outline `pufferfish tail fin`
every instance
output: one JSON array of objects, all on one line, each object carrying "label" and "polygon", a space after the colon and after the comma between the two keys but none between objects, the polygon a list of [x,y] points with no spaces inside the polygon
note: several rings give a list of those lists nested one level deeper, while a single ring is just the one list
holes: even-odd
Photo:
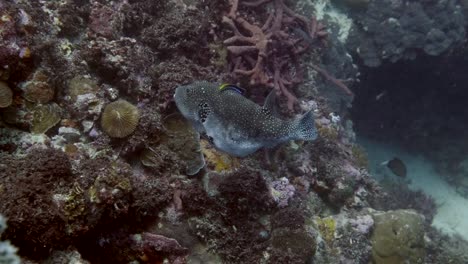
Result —
[{"label": "pufferfish tail fin", "polygon": [[310,111],[306,113],[301,117],[293,121],[294,122],[294,126],[295,128],[293,134],[295,135],[291,138],[294,140],[297,140],[312,141],[316,139],[318,134],[315,125],[313,113],[314,112]]}]

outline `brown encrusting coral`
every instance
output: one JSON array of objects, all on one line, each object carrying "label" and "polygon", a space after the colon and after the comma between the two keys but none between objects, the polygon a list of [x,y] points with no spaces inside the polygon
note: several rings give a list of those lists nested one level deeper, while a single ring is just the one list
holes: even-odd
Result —
[{"label": "brown encrusting coral", "polygon": [[71,163],[63,152],[51,149],[34,149],[26,157],[20,158],[9,155],[1,154],[0,179],[0,210],[8,219],[9,228],[3,235],[20,248],[22,254],[34,255],[38,257],[46,256],[50,248],[56,248],[65,247],[70,238],[66,230],[66,221],[60,213],[54,197],[58,194],[70,188],[73,177],[71,171]]}]

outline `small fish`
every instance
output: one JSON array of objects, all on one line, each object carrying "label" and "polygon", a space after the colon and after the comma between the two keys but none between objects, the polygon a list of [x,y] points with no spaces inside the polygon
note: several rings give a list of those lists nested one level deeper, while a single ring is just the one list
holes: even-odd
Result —
[{"label": "small fish", "polygon": [[191,84],[177,87],[174,96],[175,102],[179,110],[186,119],[190,121],[199,132],[205,133],[216,148],[233,156],[244,157],[264,147],[271,148],[281,143],[293,140],[315,140],[317,135],[312,112],[308,112],[298,119],[290,120],[284,120],[276,116],[274,109],[276,102],[275,91],[271,92],[266,99],[264,107],[260,106],[243,96],[244,90],[234,85],[220,84],[205,82],[196,82]]},{"label": "small fish", "polygon": [[400,177],[405,178],[407,174],[407,171],[406,166],[402,160],[396,157],[388,161],[383,162],[381,165],[386,166],[396,175]]},{"label": "small fish", "polygon": [[382,92],[377,95],[376,94],[375,100],[378,101],[384,96],[386,95],[387,91],[386,90]]}]

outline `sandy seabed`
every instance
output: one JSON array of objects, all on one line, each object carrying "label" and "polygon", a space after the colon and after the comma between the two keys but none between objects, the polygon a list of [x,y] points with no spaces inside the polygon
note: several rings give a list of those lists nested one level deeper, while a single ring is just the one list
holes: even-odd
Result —
[{"label": "sandy seabed", "polygon": [[397,157],[401,159],[405,162],[407,169],[407,176],[410,181],[409,187],[414,190],[420,190],[432,196],[438,206],[437,213],[433,219],[432,226],[447,234],[457,234],[468,241],[468,200],[457,193],[454,188],[444,181],[440,174],[435,171],[430,161],[421,156],[416,156],[406,152],[398,146],[386,144],[363,138],[358,141],[367,150],[369,161],[370,171],[373,176],[380,180],[386,175],[390,177],[398,178],[390,173],[386,167],[381,165],[382,162]]}]

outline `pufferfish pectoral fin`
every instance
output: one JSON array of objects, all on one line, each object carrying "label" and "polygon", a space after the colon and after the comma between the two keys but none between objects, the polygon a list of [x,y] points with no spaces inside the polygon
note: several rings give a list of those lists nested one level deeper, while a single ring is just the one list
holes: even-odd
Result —
[{"label": "pufferfish pectoral fin", "polygon": [[272,111],[277,108],[276,96],[276,92],[273,88],[265,99],[265,102],[263,103],[263,107],[271,111]]},{"label": "pufferfish pectoral fin", "polygon": [[275,116],[278,116],[278,104],[277,99],[276,92],[273,88],[273,91],[272,89],[266,98],[263,107],[264,108],[270,111],[271,114]]}]

